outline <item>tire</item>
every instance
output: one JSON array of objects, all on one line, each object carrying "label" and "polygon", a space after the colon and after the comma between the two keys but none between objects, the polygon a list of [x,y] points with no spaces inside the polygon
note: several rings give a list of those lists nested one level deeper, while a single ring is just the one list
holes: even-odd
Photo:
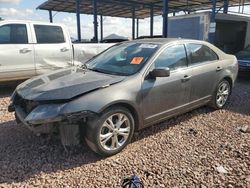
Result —
[{"label": "tire", "polygon": [[126,108],[117,106],[115,107],[109,108],[102,113],[100,117],[93,118],[87,122],[85,133],[85,140],[88,146],[95,152],[100,155],[105,157],[117,154],[118,153],[125,148],[127,144],[131,141],[134,132],[135,126],[135,122],[133,117],[130,111]]},{"label": "tire", "polygon": [[21,123],[21,121],[17,115],[15,111],[15,119],[17,124]]},{"label": "tire", "polygon": [[212,97],[212,99],[210,103],[210,106],[215,109],[222,109],[224,107],[228,100],[231,92],[231,86],[229,82],[226,80],[224,79],[221,81],[220,82],[216,88],[216,89]]}]

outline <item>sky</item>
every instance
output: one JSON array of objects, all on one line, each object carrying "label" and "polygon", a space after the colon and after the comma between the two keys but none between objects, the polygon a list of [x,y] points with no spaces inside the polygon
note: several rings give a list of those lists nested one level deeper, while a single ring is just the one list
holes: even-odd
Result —
[{"label": "sky", "polygon": [[[4,19],[12,19],[33,20],[44,21],[49,22],[49,15],[48,11],[35,9],[46,0],[0,0],[0,16]],[[131,19],[107,17],[103,17],[104,33],[104,37],[114,33],[118,35],[124,36],[130,38],[132,34],[132,23]],[[73,13],[53,12],[53,22],[57,23],[61,23],[67,26],[72,37],[76,38],[77,34],[76,27],[76,15]],[[94,32],[93,23],[93,15],[81,15],[81,28],[82,38],[87,39],[93,38],[93,30]],[[150,28],[150,24],[149,19],[140,20],[139,26],[139,31],[140,35],[149,35]],[[154,17],[154,34],[159,35],[161,34],[162,26],[162,20],[160,16]]]},{"label": "sky", "polygon": [[[14,19],[31,20],[42,21],[49,22],[49,16],[48,11],[35,9],[46,0],[0,0],[0,17],[4,19]],[[131,19],[108,17],[104,17],[103,21],[104,29],[104,37],[114,33],[123,36],[131,38],[132,29],[132,23]],[[76,15],[73,13],[53,12],[53,21],[56,23],[61,23],[67,26],[69,30],[71,37],[76,38],[77,34],[76,27]],[[94,32],[93,23],[93,15],[81,15],[81,30],[82,38],[89,39],[93,38],[93,30]],[[150,29],[150,19],[144,19],[140,20],[139,27],[139,36],[145,35],[149,35]],[[162,17],[157,15],[154,19],[154,35],[162,35]],[[245,7],[245,13],[250,13],[250,7]],[[238,11],[238,7],[229,9],[234,11]]]}]

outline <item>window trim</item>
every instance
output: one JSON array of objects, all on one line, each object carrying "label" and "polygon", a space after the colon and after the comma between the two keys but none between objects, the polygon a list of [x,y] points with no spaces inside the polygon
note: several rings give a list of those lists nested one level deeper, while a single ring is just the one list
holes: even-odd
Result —
[{"label": "window trim", "polygon": [[[220,60],[219,55],[212,49],[207,45],[205,44],[199,43],[189,42],[184,44],[186,49],[187,56],[188,62],[188,67],[192,67],[201,65],[213,62]],[[211,50],[216,56],[217,59],[212,61],[205,61],[192,64],[190,57],[188,55],[189,50],[188,49],[187,45],[188,45],[191,44],[204,46]]]},{"label": "window trim", "polygon": [[[61,26],[57,25],[40,24],[33,24],[33,25],[34,32],[35,42],[33,43],[41,45],[46,44],[60,44],[67,43],[67,40],[65,36],[64,30]],[[63,38],[63,42],[59,42],[47,43],[49,42],[43,43],[39,43],[37,39],[37,35],[35,27],[37,26],[41,26],[50,27],[58,27],[62,30]]]}]

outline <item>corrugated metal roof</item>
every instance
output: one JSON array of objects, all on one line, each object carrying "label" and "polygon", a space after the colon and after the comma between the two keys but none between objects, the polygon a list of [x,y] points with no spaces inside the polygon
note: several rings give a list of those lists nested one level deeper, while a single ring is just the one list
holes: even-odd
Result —
[{"label": "corrugated metal roof", "polygon": [[[161,0],[98,0],[97,3],[98,10],[98,14],[102,14],[104,16],[131,18],[132,16],[132,12],[133,6],[135,9],[135,14],[136,18],[145,18],[150,16],[150,7],[153,6],[154,11],[154,15],[162,15],[163,1]],[[213,6],[211,0],[169,0],[169,12],[178,11],[183,11],[183,10],[192,12],[193,11],[209,9]],[[67,12],[76,13],[76,0],[48,0],[41,5],[36,9],[49,10],[63,12]],[[93,14],[93,9],[92,0],[82,0],[80,4],[81,13],[86,14]],[[236,0],[229,0],[229,6],[233,6],[238,5],[242,1]],[[217,7],[222,7],[224,4],[224,0],[217,0]],[[245,4],[249,4],[250,0],[245,0]]]}]

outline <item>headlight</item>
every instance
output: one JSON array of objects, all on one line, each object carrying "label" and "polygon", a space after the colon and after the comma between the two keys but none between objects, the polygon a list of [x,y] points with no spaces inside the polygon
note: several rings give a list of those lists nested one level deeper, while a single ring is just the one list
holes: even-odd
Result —
[{"label": "headlight", "polygon": [[25,121],[29,124],[42,124],[55,122],[60,121],[63,119],[63,115],[60,115],[60,112],[65,105],[66,104],[49,104],[47,105],[41,105],[37,107],[30,113],[29,114],[25,119]]},{"label": "headlight", "polygon": [[70,122],[75,122],[85,118],[92,115],[95,115],[95,113],[86,110],[75,112],[67,113],[63,113],[63,108],[68,104],[49,104],[45,105],[41,105],[37,107],[23,120],[29,124],[33,124],[33,125],[37,124],[42,124],[58,122],[60,121],[67,120]]}]

